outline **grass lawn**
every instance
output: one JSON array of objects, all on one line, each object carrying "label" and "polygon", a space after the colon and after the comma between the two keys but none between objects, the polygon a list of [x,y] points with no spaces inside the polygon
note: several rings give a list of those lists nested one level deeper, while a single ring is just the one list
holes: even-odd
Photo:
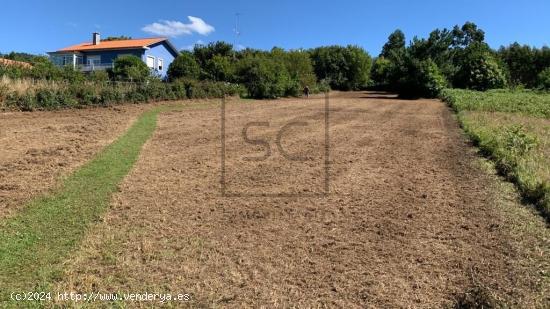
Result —
[{"label": "grass lawn", "polygon": [[482,92],[452,89],[443,91],[443,99],[457,111],[459,120],[467,133],[479,147],[483,153],[495,161],[497,167],[501,173],[516,184],[525,198],[538,206],[541,212],[546,218],[550,220],[550,94],[530,91],[506,91],[502,90]]}]

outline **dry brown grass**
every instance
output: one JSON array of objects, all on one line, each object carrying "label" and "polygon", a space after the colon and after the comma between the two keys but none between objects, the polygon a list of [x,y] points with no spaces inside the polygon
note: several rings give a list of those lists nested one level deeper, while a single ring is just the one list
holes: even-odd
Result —
[{"label": "dry brown grass", "polygon": [[12,79],[6,76],[0,76],[0,88],[4,88],[9,92],[14,92],[20,94],[33,93],[35,89],[40,88],[46,88],[56,90],[66,87],[66,83],[62,82],[42,80],[22,79]]},{"label": "dry brown grass", "polygon": [[31,69],[33,67],[30,63],[18,61],[16,61],[8,59],[0,58],[0,65],[13,66],[19,67],[27,69]]},{"label": "dry brown grass", "polygon": [[81,165],[86,162],[101,149],[110,143],[125,131],[139,114],[151,106],[125,105],[114,108],[101,108],[52,112],[14,113],[0,113],[0,150],[0,218],[4,217],[19,208],[26,201],[54,187],[60,181],[60,177],[67,175]]},{"label": "dry brown grass", "polygon": [[[220,122],[218,108],[188,110],[161,115],[156,135],[146,145],[135,169],[127,178],[113,201],[111,211],[89,234],[79,250],[67,264],[64,280],[55,287],[62,291],[115,291],[192,293],[192,307],[336,307],[353,308],[376,307],[406,307],[429,308],[458,305],[470,301],[467,292],[478,291],[474,296],[520,308],[543,308],[549,305],[548,264],[549,232],[540,218],[518,204],[515,193],[492,174],[479,169],[477,155],[466,142],[450,112],[438,101],[412,101],[365,99],[363,93],[353,94],[336,94],[332,100],[331,125],[331,194],[327,197],[221,197],[219,184]],[[322,165],[322,99],[289,100],[228,105],[227,150],[229,192],[253,193],[302,192],[319,194],[323,190],[319,170]],[[241,157],[257,152],[241,141],[242,128],[248,121],[271,121],[271,127],[254,130],[254,136],[272,137],[280,125],[292,120],[306,120],[311,124],[284,140],[288,150],[309,155],[309,161],[291,164],[276,154],[265,162],[246,163]],[[151,303],[132,303],[127,306],[151,307]]]}]

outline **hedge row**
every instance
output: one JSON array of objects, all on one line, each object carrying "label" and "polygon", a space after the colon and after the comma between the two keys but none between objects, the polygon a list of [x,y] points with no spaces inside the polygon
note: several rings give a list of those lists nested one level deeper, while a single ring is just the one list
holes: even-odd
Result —
[{"label": "hedge row", "polygon": [[202,98],[219,98],[225,96],[243,95],[243,88],[239,85],[220,82],[185,80],[179,80],[171,83],[167,83],[153,80],[143,84],[117,83],[94,83],[90,82],[69,84],[61,83],[54,86],[41,85],[22,93],[14,92],[3,93],[3,101],[4,109],[27,111],[40,110],[51,110],[65,108],[75,108],[87,106],[105,106],[123,103],[137,103],[170,100],[195,99]]}]

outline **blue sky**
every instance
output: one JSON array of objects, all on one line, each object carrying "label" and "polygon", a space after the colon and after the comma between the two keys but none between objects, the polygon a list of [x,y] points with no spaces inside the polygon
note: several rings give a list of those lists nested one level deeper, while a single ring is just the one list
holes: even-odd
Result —
[{"label": "blue sky", "polygon": [[373,55],[377,55],[390,33],[397,28],[403,29],[409,41],[415,35],[425,38],[431,30],[473,21],[486,31],[489,44],[494,47],[517,41],[521,43],[537,46],[550,45],[550,0],[457,0],[450,2],[438,0],[353,1],[347,0],[332,1],[288,0],[267,1],[251,0],[218,1],[210,0],[193,1],[189,0],[170,1],[100,0],[80,2],[65,0],[19,0],[2,3],[0,16],[0,52],[19,51],[34,53],[43,53],[90,40],[92,32],[99,31],[103,36],[116,35],[125,35],[137,38],[168,34],[176,47],[183,49],[196,43],[222,40],[235,43],[235,13],[240,13],[240,45],[254,48],[269,49],[274,46],[286,48],[305,48],[335,44],[354,44],[362,46]]}]

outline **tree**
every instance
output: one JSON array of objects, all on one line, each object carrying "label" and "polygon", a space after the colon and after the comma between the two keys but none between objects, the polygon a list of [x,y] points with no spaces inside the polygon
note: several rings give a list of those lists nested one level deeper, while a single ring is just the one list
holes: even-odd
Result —
[{"label": "tree", "polygon": [[400,96],[408,98],[412,98],[425,97],[430,98],[437,97],[444,88],[447,87],[447,81],[435,62],[429,58],[425,60],[418,59],[408,53],[404,55],[403,65],[400,69],[402,70],[400,77],[395,82],[392,86],[393,89],[399,92]]},{"label": "tree", "polygon": [[318,79],[327,81],[330,85],[332,89],[345,90],[360,90],[368,85],[372,60],[369,54],[363,49],[359,47],[350,45],[346,47],[338,46],[330,46],[317,48],[311,51],[311,55],[315,73]]},{"label": "tree", "polygon": [[206,65],[207,61],[211,59],[216,55],[224,57],[233,57],[234,54],[233,47],[231,44],[221,41],[212,42],[207,45],[195,45],[193,50],[193,54],[197,62],[203,67]]},{"label": "tree", "polygon": [[454,80],[454,85],[462,88],[466,88],[483,91],[490,89],[501,88],[506,85],[506,77],[501,67],[496,58],[491,52],[490,48],[484,43],[475,43],[466,48],[463,52],[460,59],[460,68],[456,74]]},{"label": "tree", "polygon": [[2,56],[3,58],[12,60],[16,61],[27,62],[32,63],[38,59],[42,58],[46,58],[43,56],[35,55],[27,53],[19,52],[13,52],[13,51],[8,54]]},{"label": "tree", "polygon": [[240,61],[238,70],[237,70],[240,81],[248,90],[250,97],[259,99],[270,98],[275,98],[287,95],[291,90],[293,83],[291,78],[285,67],[281,62],[277,61],[272,57],[268,55],[262,56],[250,56],[245,58]]},{"label": "tree", "polygon": [[207,79],[217,81],[223,81],[232,82],[234,79],[234,66],[231,59],[229,57],[220,55],[214,55],[211,59],[207,60],[205,64],[204,75]]},{"label": "tree", "polygon": [[405,36],[401,30],[397,29],[388,37],[388,41],[383,47],[380,56],[389,59],[391,59],[396,56],[400,55],[404,51],[406,47]]},{"label": "tree", "polygon": [[226,78],[231,78],[232,62],[235,57],[235,53],[231,44],[221,41],[216,42],[212,42],[207,45],[195,45],[193,52],[195,58],[201,69],[201,79],[212,80],[222,80],[226,81]]},{"label": "tree", "polygon": [[514,85],[523,85],[529,87],[534,87],[537,81],[537,76],[540,71],[538,71],[535,64],[536,58],[536,52],[530,47],[526,45],[522,46],[517,42],[507,47],[502,47],[499,49],[498,54],[507,67],[510,77],[510,82]]},{"label": "tree", "polygon": [[174,59],[174,60],[170,65],[167,72],[169,80],[173,81],[179,78],[183,78],[196,79],[199,77],[201,69],[199,65],[192,54],[189,52],[184,51]]},{"label": "tree", "polygon": [[391,61],[383,57],[378,57],[374,62],[371,71],[371,78],[376,86],[384,88],[388,88],[391,82],[390,78],[390,74],[392,63]]},{"label": "tree", "polygon": [[453,45],[456,47],[467,47],[474,43],[480,43],[484,42],[485,38],[485,32],[479,28],[475,23],[470,22],[466,22],[461,28],[458,25],[453,28],[453,34],[454,38]]},{"label": "tree", "polygon": [[447,82],[444,76],[435,62],[430,59],[426,59],[428,60],[421,61],[415,71],[416,74],[413,75],[413,79],[418,86],[417,91],[420,95],[431,98],[436,97],[440,94],[443,89],[447,87]]},{"label": "tree", "polygon": [[542,71],[538,76],[538,84],[539,88],[546,90],[550,90],[550,67],[548,67],[548,68]]},{"label": "tree", "polygon": [[311,87],[317,83],[317,78],[314,72],[313,66],[310,55],[307,51],[297,50],[293,50],[295,51],[290,51],[283,54],[283,60],[285,64],[286,68],[290,75],[292,79],[298,81],[299,87],[303,89],[306,85],[307,86]]},{"label": "tree", "polygon": [[151,73],[150,69],[147,66],[139,57],[133,56],[121,56],[116,59],[114,63],[113,73],[116,79],[121,80],[127,80],[137,82],[141,82],[145,80]]}]

